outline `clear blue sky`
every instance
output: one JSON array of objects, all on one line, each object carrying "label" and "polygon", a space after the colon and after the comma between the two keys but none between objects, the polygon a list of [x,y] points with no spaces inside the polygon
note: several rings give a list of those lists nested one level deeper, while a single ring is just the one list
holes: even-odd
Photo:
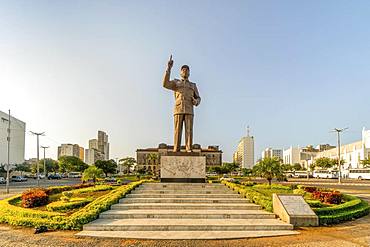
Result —
[{"label": "clear blue sky", "polygon": [[[87,148],[88,139],[95,138],[98,129],[105,130],[109,135],[111,146],[111,157],[134,156],[136,148],[156,146],[159,142],[172,143],[173,121],[172,117],[173,93],[162,88],[161,81],[168,57],[172,52],[175,61],[173,76],[178,76],[179,65],[190,64],[191,80],[197,83],[203,101],[195,113],[195,142],[204,145],[219,145],[224,151],[224,160],[229,161],[241,136],[245,135],[246,124],[251,126],[251,132],[255,137],[256,157],[266,147],[281,147],[325,143],[335,144],[335,134],[328,132],[335,127],[350,127],[343,137],[344,142],[360,140],[362,127],[370,127],[370,109],[369,105],[370,79],[369,61],[370,55],[370,1],[260,1],[23,1],[12,1],[0,2],[0,83],[1,87],[0,110],[5,111],[10,108],[14,116],[26,122],[28,130],[45,131],[47,136],[42,138],[41,143],[52,147],[49,153],[55,159],[58,143],[77,143]],[[26,134],[26,157],[36,157],[35,138]]]}]

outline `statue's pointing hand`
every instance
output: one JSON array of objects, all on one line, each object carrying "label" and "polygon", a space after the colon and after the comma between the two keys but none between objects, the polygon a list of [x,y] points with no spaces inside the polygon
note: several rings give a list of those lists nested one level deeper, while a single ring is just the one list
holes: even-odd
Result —
[{"label": "statue's pointing hand", "polygon": [[172,55],[171,55],[168,62],[168,67],[167,65],[168,69],[170,69],[174,66],[173,65]]}]

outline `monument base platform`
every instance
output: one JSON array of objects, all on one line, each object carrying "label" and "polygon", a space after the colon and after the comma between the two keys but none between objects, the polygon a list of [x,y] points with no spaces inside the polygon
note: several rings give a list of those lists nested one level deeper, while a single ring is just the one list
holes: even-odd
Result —
[{"label": "monument base platform", "polygon": [[206,180],[206,157],[204,156],[195,155],[192,153],[183,153],[180,155],[173,155],[161,156],[160,170],[161,172],[161,182],[194,183],[204,183]]}]

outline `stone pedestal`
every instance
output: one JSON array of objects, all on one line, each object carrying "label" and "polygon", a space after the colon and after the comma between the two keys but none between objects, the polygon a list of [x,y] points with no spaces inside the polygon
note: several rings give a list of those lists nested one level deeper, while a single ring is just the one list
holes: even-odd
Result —
[{"label": "stone pedestal", "polygon": [[273,194],[273,212],[278,215],[280,219],[286,222],[295,226],[319,226],[319,221],[318,217],[310,207],[305,201],[301,195],[289,194]]},{"label": "stone pedestal", "polygon": [[179,182],[200,183],[204,183],[206,178],[206,157],[200,155],[196,153],[179,153],[173,153],[165,156],[161,156],[160,168],[161,174],[161,182]]}]

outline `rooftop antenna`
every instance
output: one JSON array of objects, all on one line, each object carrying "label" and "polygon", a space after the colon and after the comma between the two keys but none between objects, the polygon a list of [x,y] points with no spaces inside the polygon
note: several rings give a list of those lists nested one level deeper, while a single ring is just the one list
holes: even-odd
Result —
[{"label": "rooftop antenna", "polygon": [[247,129],[247,137],[251,136],[250,135],[250,126],[248,124]]}]

